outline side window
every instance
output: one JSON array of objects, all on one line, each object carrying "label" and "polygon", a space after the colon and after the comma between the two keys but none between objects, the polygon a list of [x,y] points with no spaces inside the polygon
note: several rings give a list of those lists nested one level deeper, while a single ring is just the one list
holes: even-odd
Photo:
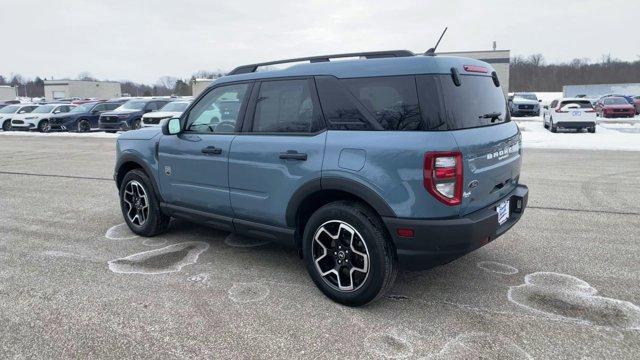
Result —
[{"label": "side window", "polygon": [[101,112],[106,110],[106,104],[97,104],[93,109],[92,111],[96,111]]},{"label": "side window", "polygon": [[105,111],[109,111],[114,110],[120,106],[122,104],[116,103],[110,103],[108,104],[103,104],[105,107]]},{"label": "side window", "polygon": [[336,78],[331,76],[321,76],[316,78],[316,82],[323,112],[327,123],[327,127],[332,130],[373,130],[372,126],[360,110],[353,97],[347,90],[343,88]]},{"label": "side window", "polygon": [[383,130],[396,131],[408,131],[423,130],[423,123],[421,118],[420,109],[416,87],[416,82],[413,76],[397,76],[393,77],[362,78],[339,80],[345,83],[348,89],[373,116],[381,126]]},{"label": "side window", "polygon": [[290,80],[270,81],[262,82],[256,102],[252,132],[277,132],[300,133],[309,133],[314,132],[320,128],[318,125],[319,110],[314,105],[311,89],[312,81],[307,79],[302,79],[298,80]]},{"label": "side window", "polygon": [[189,112],[186,124],[186,131],[198,133],[234,133],[241,106],[248,95],[249,84],[234,84],[232,85],[220,86],[210,91],[195,104]]},{"label": "side window", "polygon": [[158,109],[157,104],[157,102],[150,102],[145,106],[145,110],[150,111],[154,111]]},{"label": "side window", "polygon": [[556,107],[558,103],[558,101],[557,100],[553,100],[550,105],[550,108],[556,108]]},{"label": "side window", "polygon": [[67,106],[60,106],[55,109],[54,109],[53,113],[65,113],[69,111],[69,107]]}]

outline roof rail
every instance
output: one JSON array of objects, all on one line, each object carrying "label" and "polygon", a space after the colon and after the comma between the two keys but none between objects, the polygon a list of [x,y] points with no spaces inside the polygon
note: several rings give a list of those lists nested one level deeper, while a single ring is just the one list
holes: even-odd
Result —
[{"label": "roof rail", "polygon": [[307,57],[290,59],[266,62],[240,66],[231,71],[228,75],[235,75],[239,74],[252,73],[256,71],[258,67],[280,64],[297,62],[308,61],[311,63],[324,62],[329,62],[331,58],[362,57],[368,59],[377,58],[400,57],[406,57],[416,55],[412,52],[407,50],[390,50],[388,51],[379,51],[369,52],[351,53],[328,55]]}]

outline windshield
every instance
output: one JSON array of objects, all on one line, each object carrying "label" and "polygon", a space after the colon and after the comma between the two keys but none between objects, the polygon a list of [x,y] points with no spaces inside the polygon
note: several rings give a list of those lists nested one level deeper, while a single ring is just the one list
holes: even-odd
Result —
[{"label": "windshield", "polygon": [[88,112],[92,109],[95,104],[96,103],[89,103],[78,106],[69,112],[71,113],[84,113]]},{"label": "windshield", "polygon": [[188,102],[170,102],[160,109],[160,111],[173,112],[182,112],[186,110],[190,103]]},{"label": "windshield", "polygon": [[607,98],[604,100],[604,104],[607,105],[625,105],[629,103],[626,100],[626,99],[619,97],[610,97],[612,98]]},{"label": "windshield", "polygon": [[57,105],[42,105],[33,110],[32,113],[48,113],[52,111]]},{"label": "windshield", "polygon": [[117,110],[141,110],[145,108],[146,102],[142,101],[128,101],[120,106]]},{"label": "windshield", "polygon": [[13,105],[9,105],[11,106],[7,106],[1,109],[0,108],[0,113],[8,114],[13,113],[15,113],[20,107],[21,106]]},{"label": "windshield", "polygon": [[513,96],[516,97],[522,98],[524,99],[537,101],[538,100],[535,94],[521,94],[517,93]]}]

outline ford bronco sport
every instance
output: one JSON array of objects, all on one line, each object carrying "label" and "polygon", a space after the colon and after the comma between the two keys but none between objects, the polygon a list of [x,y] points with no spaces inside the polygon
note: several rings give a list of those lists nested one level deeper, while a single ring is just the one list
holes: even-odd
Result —
[{"label": "ford bronco sport", "polygon": [[[166,230],[172,216],[252,237],[260,237],[298,248],[313,281],[325,295],[340,303],[356,307],[376,299],[392,286],[398,266],[421,270],[451,261],[484,245],[502,235],[520,219],[527,204],[528,188],[518,183],[521,165],[521,133],[510,117],[505,98],[495,71],[487,63],[467,58],[415,55],[407,50],[325,56],[242,66],[216,81],[194,101],[180,117],[167,120],[161,128],[149,128],[122,134],[117,141],[117,160],[114,177],[119,190],[122,213],[133,233],[151,237]],[[303,60],[309,61],[282,70],[256,71],[259,67]],[[222,118],[210,116],[213,108],[232,109]],[[329,61],[333,58],[355,56],[356,60]]]}]

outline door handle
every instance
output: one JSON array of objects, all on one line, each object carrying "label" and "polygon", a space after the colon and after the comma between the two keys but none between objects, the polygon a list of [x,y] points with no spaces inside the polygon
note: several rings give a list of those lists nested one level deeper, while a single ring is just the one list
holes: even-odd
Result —
[{"label": "door handle", "polygon": [[300,153],[294,150],[288,150],[287,152],[281,153],[280,153],[278,158],[288,160],[286,159],[293,160],[306,161],[308,157],[306,153]]},{"label": "door handle", "polygon": [[218,148],[214,146],[207,146],[201,150],[202,153],[207,154],[217,155],[218,154],[222,154],[222,148]]}]

